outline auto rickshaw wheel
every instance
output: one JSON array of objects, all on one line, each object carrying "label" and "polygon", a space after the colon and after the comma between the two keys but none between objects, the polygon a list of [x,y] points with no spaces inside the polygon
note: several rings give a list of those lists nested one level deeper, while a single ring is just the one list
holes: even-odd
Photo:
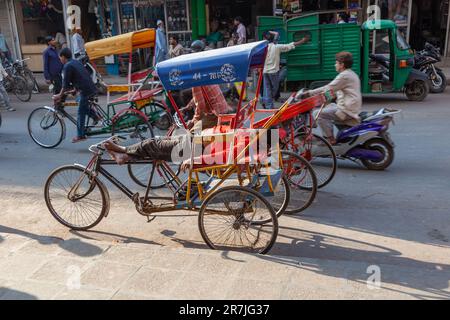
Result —
[{"label": "auto rickshaw wheel", "polygon": [[413,101],[423,101],[427,96],[430,90],[428,82],[420,80],[416,80],[406,86],[405,91],[406,97],[407,95],[408,100]]}]

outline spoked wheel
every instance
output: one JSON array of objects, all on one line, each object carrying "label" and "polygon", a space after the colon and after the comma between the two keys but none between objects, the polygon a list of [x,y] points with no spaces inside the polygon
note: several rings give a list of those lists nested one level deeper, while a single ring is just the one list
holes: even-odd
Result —
[{"label": "spoked wheel", "polygon": [[[274,210],[278,218],[284,213],[288,206],[291,199],[291,190],[289,181],[287,177],[283,174],[277,186],[270,195],[262,194],[270,203]],[[256,189],[260,194],[264,190]]]},{"label": "spoked wheel", "polygon": [[120,143],[125,146],[129,146],[133,144],[138,143],[146,139],[154,137],[154,132],[152,127],[145,117],[140,113],[132,109],[130,109],[125,112],[113,120],[112,129],[111,131],[112,135],[119,135],[125,139]]},{"label": "spoked wheel", "polygon": [[[155,189],[162,188],[166,186],[166,180],[169,184],[175,180],[175,176],[178,176],[180,180],[184,182],[187,176],[187,174],[185,178],[180,172],[180,165],[173,163],[159,161],[155,161],[155,162],[147,164],[128,164],[128,172],[133,181],[137,184],[143,187],[147,187],[150,181],[151,188]],[[163,175],[165,179],[162,178]],[[150,176],[152,177],[150,180]]]},{"label": "spoked wheel", "polygon": [[316,175],[313,168],[307,160],[295,153],[290,151],[282,150],[281,154],[283,165],[283,170],[290,184],[291,190],[291,200],[287,208],[284,213],[287,214],[294,214],[302,212],[312,204],[315,198],[317,191],[317,187],[318,185]]},{"label": "spoked wheel", "polygon": [[316,175],[319,189],[329,184],[334,177],[337,169],[337,160],[336,155],[332,147],[328,141],[322,137],[314,134],[312,135],[308,135],[304,133],[300,133],[295,136],[294,140],[296,152],[306,159],[312,166]]},{"label": "spoked wheel", "polygon": [[149,123],[151,123],[155,127],[162,131],[166,131],[170,128],[173,123],[172,117],[170,113],[162,103],[155,101],[141,109],[146,115],[149,119]]},{"label": "spoked wheel", "polygon": [[107,190],[101,182],[92,177],[81,168],[76,166],[64,166],[53,171],[47,180],[45,186],[45,199],[48,209],[58,222],[74,230],[87,230],[97,225],[108,212],[109,208],[109,196]]},{"label": "spoked wheel", "polygon": [[35,92],[40,93],[40,89],[38,84],[33,74],[30,70],[25,70],[23,75],[27,82],[28,86],[32,91],[37,91]]},{"label": "spoked wheel", "polygon": [[260,194],[256,191],[248,188],[236,186],[230,186],[222,188],[208,197],[203,204],[200,209],[198,222],[201,235],[208,246],[213,249],[224,250],[232,250],[250,253],[257,253],[264,254],[269,251],[275,242],[278,232],[278,221],[274,210],[268,201]]},{"label": "spoked wheel", "polygon": [[63,121],[58,115],[56,111],[43,107],[33,110],[28,119],[28,132],[33,141],[40,146],[46,148],[53,148],[57,146],[61,143],[64,138],[65,132],[65,126]]},{"label": "spoked wheel", "polygon": [[430,92],[435,93],[441,93],[446,90],[445,89],[447,85],[447,80],[445,74],[440,70],[436,70],[436,74],[433,70],[431,70],[427,73],[430,80]]},{"label": "spoked wheel", "polygon": [[23,102],[27,102],[31,99],[32,89],[28,85],[27,81],[22,77],[15,76],[13,80],[14,82],[14,93],[19,100]]}]

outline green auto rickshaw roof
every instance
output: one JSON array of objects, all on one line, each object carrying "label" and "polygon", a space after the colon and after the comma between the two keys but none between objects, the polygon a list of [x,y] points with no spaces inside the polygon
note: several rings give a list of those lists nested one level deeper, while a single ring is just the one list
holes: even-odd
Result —
[{"label": "green auto rickshaw roof", "polygon": [[395,22],[391,20],[369,20],[364,23],[361,28],[363,29],[361,30],[374,30],[389,29],[393,29],[397,28],[397,26]]}]

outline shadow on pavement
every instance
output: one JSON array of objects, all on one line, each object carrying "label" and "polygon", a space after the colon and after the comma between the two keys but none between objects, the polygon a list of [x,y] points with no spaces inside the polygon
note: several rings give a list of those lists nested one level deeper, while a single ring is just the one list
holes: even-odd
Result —
[{"label": "shadow on pavement", "polygon": [[11,228],[6,226],[0,225],[0,233],[8,234],[12,234],[25,237],[36,241],[42,245],[49,245],[56,244],[61,248],[78,256],[83,257],[91,257],[96,256],[102,254],[103,249],[99,247],[89,243],[83,242],[79,239],[69,239],[65,240],[61,238],[49,236],[44,236],[17,229]]},{"label": "shadow on pavement", "polygon": [[[381,282],[416,290],[424,293],[411,293],[407,290],[384,288],[386,289],[409,295],[418,299],[432,298],[427,293],[446,299],[450,298],[449,284],[450,274],[450,265],[434,263],[416,260],[402,256],[402,253],[384,246],[376,245],[362,241],[333,235],[285,227],[280,227],[279,238],[288,238],[291,242],[285,243],[278,241],[271,250],[269,255],[260,255],[259,258],[273,262],[284,264],[308,270],[320,274],[362,283],[366,283],[370,275],[367,271],[368,267],[381,265]],[[341,266],[337,267],[338,263],[331,263],[334,261],[363,264],[364,268],[356,272],[350,272]],[[302,263],[300,259],[321,259],[325,263]],[[302,239],[288,234],[293,231],[297,234],[303,234]],[[420,269],[420,273],[416,273],[413,269]],[[424,272],[427,276],[423,277]]]},{"label": "shadow on pavement", "polygon": [[91,240],[106,241],[113,241],[124,244],[132,243],[135,244],[140,244],[157,245],[162,246],[161,244],[153,241],[123,235],[119,235],[119,234],[100,231],[77,231],[71,230],[70,232],[75,235],[85,239]]},{"label": "shadow on pavement", "polygon": [[0,300],[39,300],[36,296],[20,291],[15,290],[10,288],[0,287]]}]

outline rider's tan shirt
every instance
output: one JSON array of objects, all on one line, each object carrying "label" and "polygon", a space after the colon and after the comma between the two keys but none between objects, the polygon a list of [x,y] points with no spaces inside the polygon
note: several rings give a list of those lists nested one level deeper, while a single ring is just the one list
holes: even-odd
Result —
[{"label": "rider's tan shirt", "polygon": [[361,85],[359,77],[354,71],[350,69],[346,69],[337,76],[332,82],[325,86],[311,91],[310,92],[312,95],[320,93],[331,89],[336,94],[337,98],[337,105],[340,110],[349,116],[359,121],[359,115],[361,111],[362,105]]}]

